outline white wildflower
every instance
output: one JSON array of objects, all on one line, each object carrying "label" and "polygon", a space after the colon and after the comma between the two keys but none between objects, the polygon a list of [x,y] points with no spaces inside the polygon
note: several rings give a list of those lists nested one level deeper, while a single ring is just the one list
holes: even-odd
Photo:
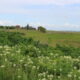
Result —
[{"label": "white wildflower", "polygon": [[0,67],[3,68],[5,67],[5,65],[1,65]]},{"label": "white wildflower", "polygon": [[59,80],[61,77],[62,76],[58,76]]},{"label": "white wildflower", "polygon": [[75,77],[77,77],[76,73],[74,76]]},{"label": "white wildflower", "polygon": [[6,63],[8,61],[6,57],[5,60]]},{"label": "white wildflower", "polygon": [[21,60],[18,62],[23,62],[25,60]]},{"label": "white wildflower", "polygon": [[37,66],[32,66],[32,69],[35,69],[36,67]]},{"label": "white wildflower", "polygon": [[18,78],[21,78],[20,74],[19,76],[18,74]]},{"label": "white wildflower", "polygon": [[16,67],[16,64],[13,64],[13,67]]},{"label": "white wildflower", "polygon": [[73,76],[70,74],[68,74],[68,77],[71,78]]},{"label": "white wildflower", "polygon": [[48,80],[45,78],[41,79],[44,80]]},{"label": "white wildflower", "polygon": [[77,68],[78,67],[74,67],[75,71]]}]

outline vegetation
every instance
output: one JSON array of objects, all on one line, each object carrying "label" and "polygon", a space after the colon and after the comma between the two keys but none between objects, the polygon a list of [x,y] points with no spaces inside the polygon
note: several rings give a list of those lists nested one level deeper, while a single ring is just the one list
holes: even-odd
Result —
[{"label": "vegetation", "polygon": [[46,29],[44,27],[40,26],[39,25],[38,30],[44,33],[46,32]]},{"label": "vegetation", "polygon": [[80,32],[64,32],[60,31],[62,32],[58,31],[46,31],[46,33],[42,33],[42,32],[36,30],[32,30],[20,29],[7,29],[9,30],[5,30],[3,31],[14,32],[19,32],[24,34],[26,34],[22,36],[29,38],[33,38],[35,40],[39,41],[43,44],[47,44],[54,47],[55,45],[56,47],[56,44],[64,45],[68,45],[78,47],[80,47]]},{"label": "vegetation", "polygon": [[17,32],[12,32],[0,31],[0,80],[80,80],[80,48],[76,47],[73,47],[65,45],[64,46],[62,45],[57,44],[56,47],[51,47],[46,44],[42,44],[38,41],[34,41],[32,38],[28,38],[24,37],[25,35],[25,34]]},{"label": "vegetation", "polygon": [[20,25],[12,26],[0,26],[0,29],[24,29],[27,30],[25,29],[30,30],[35,30],[37,29],[31,26],[30,27],[28,23],[27,26],[21,27]]},{"label": "vegetation", "polygon": [[28,23],[27,26],[24,27],[24,29],[31,30],[35,30],[37,29],[31,26],[30,27]]}]

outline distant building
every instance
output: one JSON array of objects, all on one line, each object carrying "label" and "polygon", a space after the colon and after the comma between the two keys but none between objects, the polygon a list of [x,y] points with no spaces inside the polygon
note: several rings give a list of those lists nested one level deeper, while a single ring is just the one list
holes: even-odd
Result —
[{"label": "distant building", "polygon": [[19,29],[20,29],[20,25],[16,25],[16,28]]}]

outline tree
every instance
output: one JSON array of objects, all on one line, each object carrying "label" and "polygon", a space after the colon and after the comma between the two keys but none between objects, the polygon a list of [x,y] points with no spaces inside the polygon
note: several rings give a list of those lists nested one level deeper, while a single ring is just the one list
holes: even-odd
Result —
[{"label": "tree", "polygon": [[46,32],[46,28],[45,28],[41,26],[40,27],[39,25],[38,30],[44,33]]},{"label": "tree", "polygon": [[26,29],[29,30],[29,26],[30,28],[29,24],[27,24]]},{"label": "tree", "polygon": [[26,27],[25,28],[25,29],[30,30],[36,30],[36,28],[34,28],[34,27],[29,25],[28,23]]}]

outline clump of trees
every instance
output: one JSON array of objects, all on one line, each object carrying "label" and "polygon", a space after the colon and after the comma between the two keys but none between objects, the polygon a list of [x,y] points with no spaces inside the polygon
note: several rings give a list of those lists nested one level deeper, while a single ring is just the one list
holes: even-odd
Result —
[{"label": "clump of trees", "polygon": [[0,29],[20,29],[33,30],[37,30],[44,33],[46,32],[46,28],[42,27],[44,26],[39,26],[37,29],[32,26],[31,27],[28,23],[25,27],[21,27],[20,25],[12,26],[2,26],[1,24]]},{"label": "clump of trees", "polygon": [[0,26],[0,29],[3,29],[4,27],[5,26]]},{"label": "clump of trees", "polygon": [[40,31],[44,33],[46,32],[46,28],[45,28],[41,26],[39,26],[38,29],[38,31]]},{"label": "clump of trees", "polygon": [[0,29],[15,29],[17,27],[15,26],[0,26]]},{"label": "clump of trees", "polygon": [[37,29],[33,27],[28,24],[26,24],[28,25],[24,27],[24,29],[31,30],[35,30]]}]

